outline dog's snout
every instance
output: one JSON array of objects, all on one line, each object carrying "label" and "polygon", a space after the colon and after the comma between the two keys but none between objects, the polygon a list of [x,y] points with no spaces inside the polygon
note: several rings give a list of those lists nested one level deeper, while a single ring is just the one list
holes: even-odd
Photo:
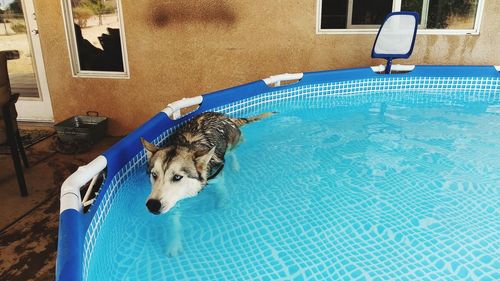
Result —
[{"label": "dog's snout", "polygon": [[160,212],[161,206],[161,202],[159,200],[153,199],[149,199],[146,204],[147,207],[150,212],[154,214],[159,214]]}]

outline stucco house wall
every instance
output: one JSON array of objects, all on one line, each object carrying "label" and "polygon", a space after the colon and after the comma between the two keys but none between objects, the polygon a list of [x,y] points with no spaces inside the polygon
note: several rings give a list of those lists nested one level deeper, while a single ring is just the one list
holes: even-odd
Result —
[{"label": "stucco house wall", "polygon": [[[72,77],[60,0],[36,0],[35,5],[47,76],[56,122],[73,115],[93,110],[111,118],[109,132],[112,136],[125,134],[144,122],[170,102],[185,97],[193,96],[241,84],[285,72],[301,72],[375,65],[383,62],[369,57],[375,35],[316,35],[316,9],[317,1],[313,0],[264,0],[244,1],[214,0],[193,0],[173,1],[146,0],[136,1],[122,0],[130,74],[130,79],[97,79]],[[500,1],[486,0],[483,16],[480,35],[418,35],[413,57],[406,63],[423,64],[500,64],[500,19]]]}]

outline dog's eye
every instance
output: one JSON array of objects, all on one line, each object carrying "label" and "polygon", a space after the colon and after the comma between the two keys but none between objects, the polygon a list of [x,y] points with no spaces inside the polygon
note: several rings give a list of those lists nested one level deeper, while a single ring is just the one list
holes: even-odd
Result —
[{"label": "dog's eye", "polygon": [[157,176],[156,172],[151,172],[151,176],[154,177],[152,178],[156,180],[158,176]]},{"label": "dog's eye", "polygon": [[174,175],[173,180],[174,181],[180,181],[183,177],[184,176],[178,175]]}]

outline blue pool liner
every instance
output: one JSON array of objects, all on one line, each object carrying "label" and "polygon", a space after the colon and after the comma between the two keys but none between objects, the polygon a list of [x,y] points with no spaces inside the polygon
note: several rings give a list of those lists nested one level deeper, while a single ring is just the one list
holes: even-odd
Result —
[{"label": "blue pool liner", "polygon": [[[379,79],[391,79],[396,77],[485,77],[500,78],[500,73],[492,66],[417,66],[411,72],[400,74],[387,75],[375,73],[371,68],[358,68],[312,72],[305,73],[302,79],[296,83],[275,88],[267,85],[261,80],[203,95],[203,101],[198,109],[176,120],[172,120],[164,113],[160,112],[114,145],[102,154],[107,159],[106,178],[98,193],[103,195],[109,187],[113,177],[139,153],[143,150],[140,137],[150,140],[155,139],[167,130],[201,113],[225,104],[231,103],[278,89],[284,89],[316,84],[374,78]],[[56,267],[56,280],[67,281],[78,281],[83,280],[83,253],[84,237],[92,219],[96,214],[97,208],[102,202],[104,196],[98,196],[89,211],[84,214],[72,209],[65,210],[60,215],[59,226],[58,249]]]}]

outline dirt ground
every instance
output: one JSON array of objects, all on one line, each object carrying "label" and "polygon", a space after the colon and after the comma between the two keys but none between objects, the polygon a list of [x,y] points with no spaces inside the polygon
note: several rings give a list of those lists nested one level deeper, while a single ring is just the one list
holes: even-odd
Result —
[{"label": "dirt ground", "polygon": [[[0,50],[18,50],[20,53],[20,59],[8,61],[9,73],[14,74],[24,74],[33,73],[33,67],[32,56],[28,39],[27,34],[23,33],[15,33],[10,26],[10,22],[6,24],[0,23]],[[119,28],[119,18],[117,14],[112,14],[108,15],[103,15],[102,20],[103,24],[99,26],[99,21],[96,15],[87,20],[87,27],[82,29],[82,33],[85,39],[89,40],[95,47],[102,49],[98,37],[107,32],[107,28]],[[7,36],[5,31],[5,30],[7,30]]]},{"label": "dirt ground", "polygon": [[20,196],[16,179],[10,155],[0,155],[0,190],[2,190],[2,203],[0,209],[0,280],[18,281],[39,280],[55,280],[55,266],[57,251],[59,212],[59,201],[60,187],[63,181],[80,166],[89,162],[119,139],[107,137],[97,144],[89,152],[75,155],[67,155],[56,152],[52,146],[54,140],[50,138],[34,145],[27,150],[27,155],[31,166],[25,170],[25,178],[27,183],[29,195],[25,198]]},{"label": "dirt ground", "polygon": [[99,42],[98,37],[105,33],[107,34],[107,28],[118,28],[120,27],[118,14],[112,14],[108,15],[102,15],[102,25],[99,25],[99,21],[97,16],[90,17],[87,22],[87,27],[82,29],[82,33],[83,37],[92,43],[96,47],[102,49],[102,47]]},{"label": "dirt ground", "polygon": [[[32,58],[31,52],[27,35],[22,33],[20,34],[4,35],[0,34],[0,50],[18,50],[20,54],[20,58],[15,60],[9,60],[8,63],[9,73],[16,74],[24,74],[33,73]],[[3,30],[2,26],[0,24],[0,30]]]}]

